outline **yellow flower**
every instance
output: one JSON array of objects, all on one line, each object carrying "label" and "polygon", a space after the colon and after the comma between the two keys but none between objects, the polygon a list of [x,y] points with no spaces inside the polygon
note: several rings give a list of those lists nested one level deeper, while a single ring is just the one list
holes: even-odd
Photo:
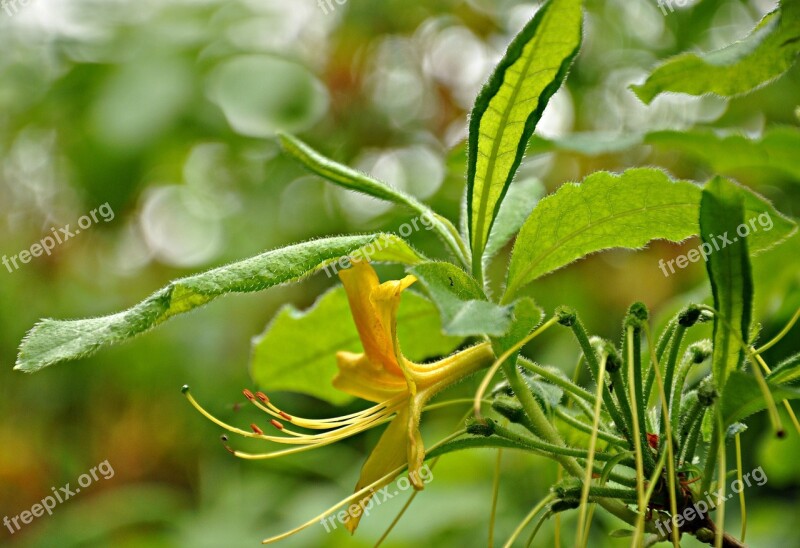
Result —
[{"label": "yellow flower", "polygon": [[[339,274],[347,294],[351,312],[363,347],[364,353],[338,352],[337,359],[339,372],[333,381],[336,389],[377,404],[361,412],[335,418],[319,420],[295,417],[279,409],[261,392],[255,394],[245,390],[245,396],[260,409],[273,417],[271,423],[282,435],[266,435],[257,425],[251,425],[251,432],[228,425],[205,411],[185,389],[189,401],[208,418],[225,429],[243,436],[297,446],[293,448],[262,454],[252,454],[231,450],[237,456],[248,459],[266,459],[324,446],[390,421],[389,425],[363,466],[356,488],[356,492],[388,475],[394,470],[407,464],[411,483],[418,490],[424,488],[419,473],[423,466],[425,451],[419,429],[420,417],[424,406],[435,394],[466,376],[490,365],[495,360],[489,343],[482,343],[435,362],[419,364],[406,359],[401,352],[396,330],[397,312],[402,292],[417,280],[412,276],[380,283],[375,272],[368,262],[353,262],[353,267]],[[305,429],[325,431],[317,434],[303,433],[287,428],[285,422]],[[352,517],[345,524],[351,532],[357,528],[359,517]],[[394,478],[390,477],[377,487],[390,482]],[[362,501],[368,500],[372,494],[366,494]]]}]

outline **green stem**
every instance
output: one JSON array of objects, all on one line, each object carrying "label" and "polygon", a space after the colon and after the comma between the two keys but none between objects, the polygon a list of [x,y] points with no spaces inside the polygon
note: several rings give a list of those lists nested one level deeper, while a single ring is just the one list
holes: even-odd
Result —
[{"label": "green stem", "polygon": [[[501,425],[491,419],[487,419],[491,424],[495,434],[518,444],[523,445],[535,450],[555,455],[559,455],[587,459],[589,455],[589,451],[579,448],[574,448],[545,442],[532,437],[523,435]],[[603,462],[608,461],[616,457],[614,453],[596,452],[594,458],[599,462]]]},{"label": "green stem", "polygon": [[[713,478],[713,474],[717,463],[717,455],[720,443],[720,433],[718,427],[713,428],[711,442],[708,447],[702,480],[701,481],[701,493],[709,490]],[[716,413],[719,404],[717,403],[714,407],[710,408],[712,412]]]},{"label": "green stem", "polygon": [[[629,503],[635,503],[637,495],[635,489],[629,489],[609,487],[590,486],[588,490],[588,498],[612,498],[622,500]],[[564,500],[581,500],[583,487],[571,487],[566,489],[557,489],[556,491],[560,498]],[[582,529],[579,526],[578,531]]]},{"label": "green stem", "polygon": [[[671,409],[671,400],[673,392],[673,380],[678,354],[687,328],[683,325],[679,324],[675,331],[674,340],[669,352],[665,366],[664,385],[667,409]],[[669,418],[662,416],[661,421],[661,429],[660,434],[663,438]],[[674,397],[679,401],[680,395],[676,393]]]},{"label": "green stem", "polygon": [[530,360],[524,357],[520,356],[517,361],[521,366],[538,375],[555,385],[563,389],[571,395],[583,400],[588,403],[594,403],[594,396],[588,391],[573,383],[569,380]]},{"label": "green stem", "polygon": [[683,392],[688,374],[695,362],[695,355],[690,346],[685,354],[678,369],[674,390],[674,394],[671,407],[670,416],[673,425],[673,429],[680,432],[681,437],[685,435],[680,427],[680,423],[681,417],[680,412],[680,408],[683,395]]},{"label": "green stem", "polygon": [[627,335],[633,348],[633,351],[629,358],[632,356],[633,362],[632,366],[633,370],[633,397],[635,401],[635,411],[638,421],[639,431],[639,435],[645,467],[645,471],[649,472],[653,470],[655,466],[655,460],[649,449],[649,444],[647,436],[647,422],[646,403],[643,390],[644,389],[642,365],[641,362],[641,335],[642,331],[640,327],[629,326],[627,330]]},{"label": "green stem", "polygon": [[[627,383],[624,379],[621,373],[621,368],[611,373],[612,382],[616,389],[615,391],[616,397],[620,407],[623,418],[628,421],[625,427],[626,431],[628,432],[632,431],[631,421],[632,411],[626,389]],[[632,449],[632,444],[628,441],[628,446]]]},{"label": "green stem", "polygon": [[[564,441],[546,417],[528,388],[514,364],[508,361],[503,364],[503,369],[511,387],[537,430],[540,437],[546,441],[555,445],[564,446]],[[631,510],[624,504],[619,501],[607,499],[602,499],[598,502],[610,513],[628,523],[633,523],[636,518],[636,513]],[[580,464],[574,458],[563,455],[554,456],[567,472],[574,477],[581,478],[584,470]]]},{"label": "green stem", "polygon": [[691,427],[685,444],[682,444],[680,449],[679,462],[689,462],[693,459],[696,448],[699,441],[702,430],[702,422],[707,408],[703,407]]},{"label": "green stem", "polygon": [[[591,434],[593,431],[591,425],[577,419],[559,407],[555,407],[556,416],[571,426],[585,433]],[[602,430],[598,430],[597,434],[599,438],[614,445],[627,447],[629,442],[625,439]]]},{"label": "green stem", "polygon": [[[672,318],[663,332],[657,344],[656,353],[657,363],[663,363],[663,355],[672,339],[678,322],[679,315],[677,315]],[[644,393],[648,394],[648,398],[652,395],[653,385],[655,381],[655,372],[652,365],[651,365],[646,376],[645,388]]]},{"label": "green stem", "polygon": [[[599,363],[597,355],[589,340],[588,336],[579,318],[575,316],[574,321],[571,326],[573,333],[581,348],[592,376],[596,381],[599,371]],[[624,435],[627,431],[627,425],[611,396],[610,392],[606,387],[603,391],[603,400],[605,407],[617,429],[621,431]]]},{"label": "green stem", "polygon": [[688,437],[692,427],[705,406],[700,401],[694,393],[689,396],[692,398],[690,406],[684,418],[683,416],[677,431],[680,447],[686,446],[685,441]]}]

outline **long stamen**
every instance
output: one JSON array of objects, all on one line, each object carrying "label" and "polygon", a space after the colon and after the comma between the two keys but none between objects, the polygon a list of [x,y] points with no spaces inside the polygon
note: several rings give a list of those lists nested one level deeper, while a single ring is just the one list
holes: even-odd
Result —
[{"label": "long stamen", "polygon": [[271,423],[286,436],[267,436],[255,425],[251,425],[252,432],[247,431],[230,425],[212,415],[197,402],[189,392],[189,387],[185,386],[182,391],[192,405],[204,416],[222,428],[245,437],[261,439],[278,443],[302,445],[316,445],[321,442],[331,439],[338,440],[358,433],[373,426],[383,419],[387,419],[396,411],[396,407],[389,407],[363,420],[332,429],[323,433],[310,435],[292,431],[284,427],[282,423],[275,420]]},{"label": "long stamen", "polygon": [[[358,432],[350,432],[342,433],[338,430],[333,432],[340,433],[340,435],[332,436],[325,440],[300,446],[282,450],[265,453],[250,453],[234,450],[226,445],[226,449],[237,457],[247,460],[266,460],[298,453],[326,446],[351,436]],[[368,423],[364,424],[359,432],[388,422],[394,418],[391,414]]]},{"label": "long stamen", "polygon": [[189,392],[188,386],[184,386],[183,392],[192,405],[203,415],[216,424],[231,432],[247,437],[291,445],[300,445],[300,447],[261,454],[253,454],[235,450],[227,445],[227,436],[223,436],[222,440],[227,450],[236,456],[245,459],[269,459],[300,452],[324,446],[352,436],[391,420],[403,402],[395,403],[392,400],[374,408],[378,409],[356,422],[348,423],[319,434],[305,434],[288,429],[280,422],[275,419],[270,420],[272,425],[285,436],[267,436],[256,424],[251,424],[252,433],[232,426],[216,418],[203,408],[193,397]]},{"label": "long stamen", "polygon": [[351,414],[329,419],[310,419],[287,414],[275,406],[263,392],[253,393],[246,389],[242,392],[250,402],[259,409],[277,419],[281,419],[299,427],[316,430],[327,430],[360,422],[371,416],[383,413],[386,408],[391,406],[403,399],[404,395],[399,395],[391,399],[364,410]]}]

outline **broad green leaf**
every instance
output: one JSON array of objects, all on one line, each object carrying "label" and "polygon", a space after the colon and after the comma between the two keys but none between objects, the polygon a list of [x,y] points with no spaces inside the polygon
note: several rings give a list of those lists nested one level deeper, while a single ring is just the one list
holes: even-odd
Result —
[{"label": "broad green leaf", "polygon": [[425,223],[433,224],[434,228],[442,239],[462,262],[467,263],[466,252],[458,232],[449,220],[437,214],[430,208],[413,197],[369,176],[328,158],[317,152],[308,145],[294,136],[281,133],[279,138],[284,151],[311,172],[339,186],[380,199],[406,206],[420,215]]},{"label": "broad green leaf", "polygon": [[509,302],[521,288],[536,279],[591,253],[615,247],[640,248],[652,239],[666,239],[677,243],[697,233],[697,216],[701,190],[696,184],[684,181],[672,181],[664,172],[653,169],[631,169],[620,175],[604,172],[593,173],[580,184],[570,183],[563,185],[553,194],[543,199],[523,225],[512,253],[504,302]]},{"label": "broad green leaf", "polygon": [[[284,390],[305,393],[338,405],[350,401],[352,397],[333,388],[331,382],[338,371],[336,356],[337,351],[361,352],[362,348],[356,328],[351,315],[346,293],[342,287],[337,287],[321,296],[312,308],[302,312],[290,305],[283,307],[261,335],[254,340],[251,367],[252,376],[258,385],[271,391]],[[402,297],[397,317],[398,334],[403,354],[411,360],[422,361],[429,357],[450,354],[462,340],[442,335],[438,309],[429,301],[412,291],[405,291]]]},{"label": "broad green leaf", "polygon": [[[508,282],[503,302],[509,302],[520,289],[532,281],[591,253],[615,247],[639,248],[655,238],[677,242],[699,234],[698,216],[702,190],[700,186],[687,181],[672,181],[663,171],[647,168],[626,170],[620,175],[603,172],[592,173],[580,184],[570,183],[563,185],[553,194],[540,201],[521,229],[514,248],[509,268]],[[755,253],[770,249],[790,236],[797,230],[796,224],[781,214],[764,198],[746,188],[737,186],[745,206],[749,247]]]},{"label": "broad green leaf", "polygon": [[766,378],[769,383],[776,385],[781,385],[795,382],[800,379],[800,353],[788,358],[775,367]]},{"label": "broad green leaf", "polygon": [[790,176],[796,181],[800,181],[800,130],[794,127],[785,126],[768,129],[760,139],[751,139],[741,135],[720,136],[709,130],[675,131],[663,131],[651,133],[645,137],[644,143],[666,148],[671,151],[677,151],[706,163],[718,173],[727,174],[744,168],[777,170]]},{"label": "broad green leaf", "polygon": [[[745,210],[742,189],[719,176],[707,184],[702,194],[700,213],[701,239],[711,252],[706,263],[714,301],[715,314],[713,336],[712,373],[718,390],[723,391],[729,374],[740,369],[744,358],[742,342],[749,343],[753,290],[747,238],[735,237],[737,227],[745,223]],[[721,244],[719,235],[730,234],[729,243]]]},{"label": "broad green leaf", "polygon": [[175,316],[199,307],[225,294],[254,292],[295,280],[319,270],[339,258],[362,253],[362,249],[369,248],[368,255],[372,260],[413,264],[423,261],[422,257],[398,237],[390,234],[375,234],[336,237],[311,241],[267,252],[260,255],[198,274],[176,280],[128,310],[104,317],[65,321],[49,319],[42,320],[31,329],[21,343],[15,370],[33,372],[56,363],[88,356],[105,346],[122,342],[148,330]]},{"label": "broad green leaf", "polygon": [[779,9],[767,15],[746,38],[722,49],[705,54],[685,53],[672,58],[657,67],[642,85],[635,85],[630,87],[644,103],[648,104],[659,94],[665,92],[677,92],[695,95],[714,94],[725,97],[732,97],[745,94],[766,84],[779,77],[793,65],[800,51],[800,3],[795,0],[783,0]]},{"label": "broad green leaf", "polygon": [[544,185],[537,179],[531,178],[518,181],[511,184],[507,195],[501,206],[490,235],[488,242],[484,251],[484,261],[489,260],[495,255],[515,236],[526,219],[530,214],[538,201],[545,193]]},{"label": "broad green leaf", "polygon": [[489,301],[477,281],[461,269],[449,263],[437,262],[430,262],[417,265],[409,269],[409,272],[416,276],[425,287],[441,313],[443,330],[446,334],[462,336],[481,335],[503,335],[508,331],[512,320],[512,307],[501,307]]},{"label": "broad green leaf", "polygon": [[550,98],[562,84],[579,49],[582,37],[582,0],[550,0],[539,9],[534,17],[515,38],[477,99],[470,118],[468,150],[468,200],[467,209],[474,269],[478,268],[496,215],[501,202],[525,152],[527,144]]},{"label": "broad green leaf", "polygon": [[[767,405],[760,388],[753,376],[753,372],[735,371],[729,375],[721,400],[721,409],[724,428],[740,421],[757,412],[764,410]],[[769,388],[777,404],[787,399],[800,399],[800,390],[785,386],[778,386],[773,383],[768,383]]]}]

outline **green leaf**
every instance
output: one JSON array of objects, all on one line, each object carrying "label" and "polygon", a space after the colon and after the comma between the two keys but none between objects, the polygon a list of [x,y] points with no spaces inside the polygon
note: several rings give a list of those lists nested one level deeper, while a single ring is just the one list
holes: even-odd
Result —
[{"label": "green leaf", "polygon": [[482,256],[498,209],[525,152],[527,144],[550,98],[562,84],[579,49],[582,37],[582,0],[550,0],[539,9],[534,17],[515,38],[477,99],[470,118],[469,136],[467,213],[472,247],[473,271],[480,271]]},{"label": "green leaf", "polygon": [[530,178],[511,183],[507,196],[503,202],[491,231],[489,239],[484,252],[484,261],[489,260],[501,250],[518,232],[520,228],[535,206],[545,193],[544,187],[538,179]]},{"label": "green leaf", "polygon": [[[311,241],[267,252],[260,255],[202,273],[176,280],[128,310],[104,317],[65,321],[45,319],[36,324],[22,341],[15,369],[27,372],[34,372],[55,363],[89,356],[104,346],[119,343],[151,329],[172,317],[199,307],[225,294],[256,292],[280,284],[296,280],[327,266],[338,258],[363,253],[374,260],[416,264],[424,259],[400,238],[390,234],[374,234],[336,237]],[[371,251],[358,251],[367,248]]]},{"label": "green leaf", "polygon": [[[715,314],[713,336],[712,373],[718,390],[723,391],[729,374],[740,369],[744,359],[743,343],[748,344],[752,309],[753,289],[747,239],[735,236],[737,228],[745,223],[745,210],[742,188],[718,176],[707,184],[702,194],[700,213],[701,239],[711,252],[706,263],[714,301]],[[730,242],[720,246],[720,235],[728,234]]]},{"label": "green leaf", "polygon": [[661,147],[671,151],[677,151],[699,160],[712,167],[716,173],[726,174],[743,169],[772,169],[790,176],[796,182],[800,181],[800,156],[797,152],[800,148],[800,129],[788,126],[768,128],[760,139],[751,139],[742,135],[721,136],[710,130],[672,131],[661,131],[652,133],[646,136],[644,143]]},{"label": "green leaf", "polygon": [[[724,428],[741,421],[754,413],[764,410],[767,405],[760,388],[752,373],[740,371],[734,371],[728,377],[721,400],[721,409]],[[772,383],[767,383],[776,403],[780,403],[785,399],[800,399],[800,390],[784,386],[778,386]]]},{"label": "green leaf", "polygon": [[[271,391],[284,390],[304,393],[337,405],[350,401],[352,397],[333,388],[331,381],[338,372],[336,356],[337,351],[363,352],[344,289],[338,286],[321,296],[311,309],[300,311],[290,305],[283,307],[261,335],[254,339],[251,363],[251,372],[257,384]],[[413,361],[422,361],[433,356],[450,354],[462,340],[442,335],[438,309],[429,301],[412,291],[405,291],[401,300],[397,318],[398,335],[404,355]]]},{"label": "green leaf", "polygon": [[372,178],[347,166],[334,161],[324,156],[296,137],[285,133],[279,133],[279,140],[285,152],[291,157],[313,173],[322,177],[329,181],[342,187],[369,195],[379,199],[404,205],[422,213],[429,209],[414,197],[398,190],[385,183]]},{"label": "green leaf", "polygon": [[504,302],[509,302],[523,286],[590,253],[615,247],[640,248],[652,239],[666,239],[677,243],[697,233],[697,215],[701,189],[695,184],[684,181],[672,181],[664,172],[654,169],[631,169],[620,175],[604,172],[593,173],[580,184],[569,183],[561,186],[558,191],[542,200],[523,225],[512,253]]},{"label": "green leaf", "polygon": [[463,263],[467,264],[466,250],[458,232],[449,220],[437,214],[430,208],[413,197],[367,175],[327,158],[296,137],[280,132],[279,138],[284,151],[311,172],[337,185],[353,191],[360,192],[376,198],[406,206],[420,215],[425,224],[432,224],[437,233],[444,242]]},{"label": "green leaf", "polygon": [[449,263],[437,262],[430,262],[414,266],[408,270],[420,280],[439,309],[441,314],[444,333],[451,335],[466,336],[487,334],[492,335],[503,335],[509,330],[512,318],[512,307],[501,307],[489,301],[477,281],[461,269]]},{"label": "green leaf", "polygon": [[781,385],[796,382],[800,377],[800,352],[788,358],[776,366],[766,378],[767,381],[775,385]]},{"label": "green leaf", "polygon": [[[615,247],[639,248],[655,238],[677,242],[699,234],[698,216],[702,189],[696,184],[685,181],[673,181],[662,171],[649,168],[629,169],[620,175],[603,172],[592,173],[580,184],[570,183],[563,185],[553,194],[540,201],[521,229],[511,257],[507,286],[503,302],[510,302],[522,287],[535,280],[591,253]],[[754,254],[771,248],[791,236],[798,229],[794,222],[781,214],[764,198],[746,188],[737,186],[744,203],[748,225],[748,244]]]},{"label": "green leaf", "polygon": [[725,97],[732,97],[745,94],[766,84],[779,77],[793,65],[800,51],[800,4],[795,0],[783,0],[780,9],[766,15],[747,38],[721,49],[705,54],[685,53],[669,59],[655,69],[643,84],[630,87],[642,101],[648,104],[659,94],[665,92],[679,92],[698,96],[710,93]]}]

